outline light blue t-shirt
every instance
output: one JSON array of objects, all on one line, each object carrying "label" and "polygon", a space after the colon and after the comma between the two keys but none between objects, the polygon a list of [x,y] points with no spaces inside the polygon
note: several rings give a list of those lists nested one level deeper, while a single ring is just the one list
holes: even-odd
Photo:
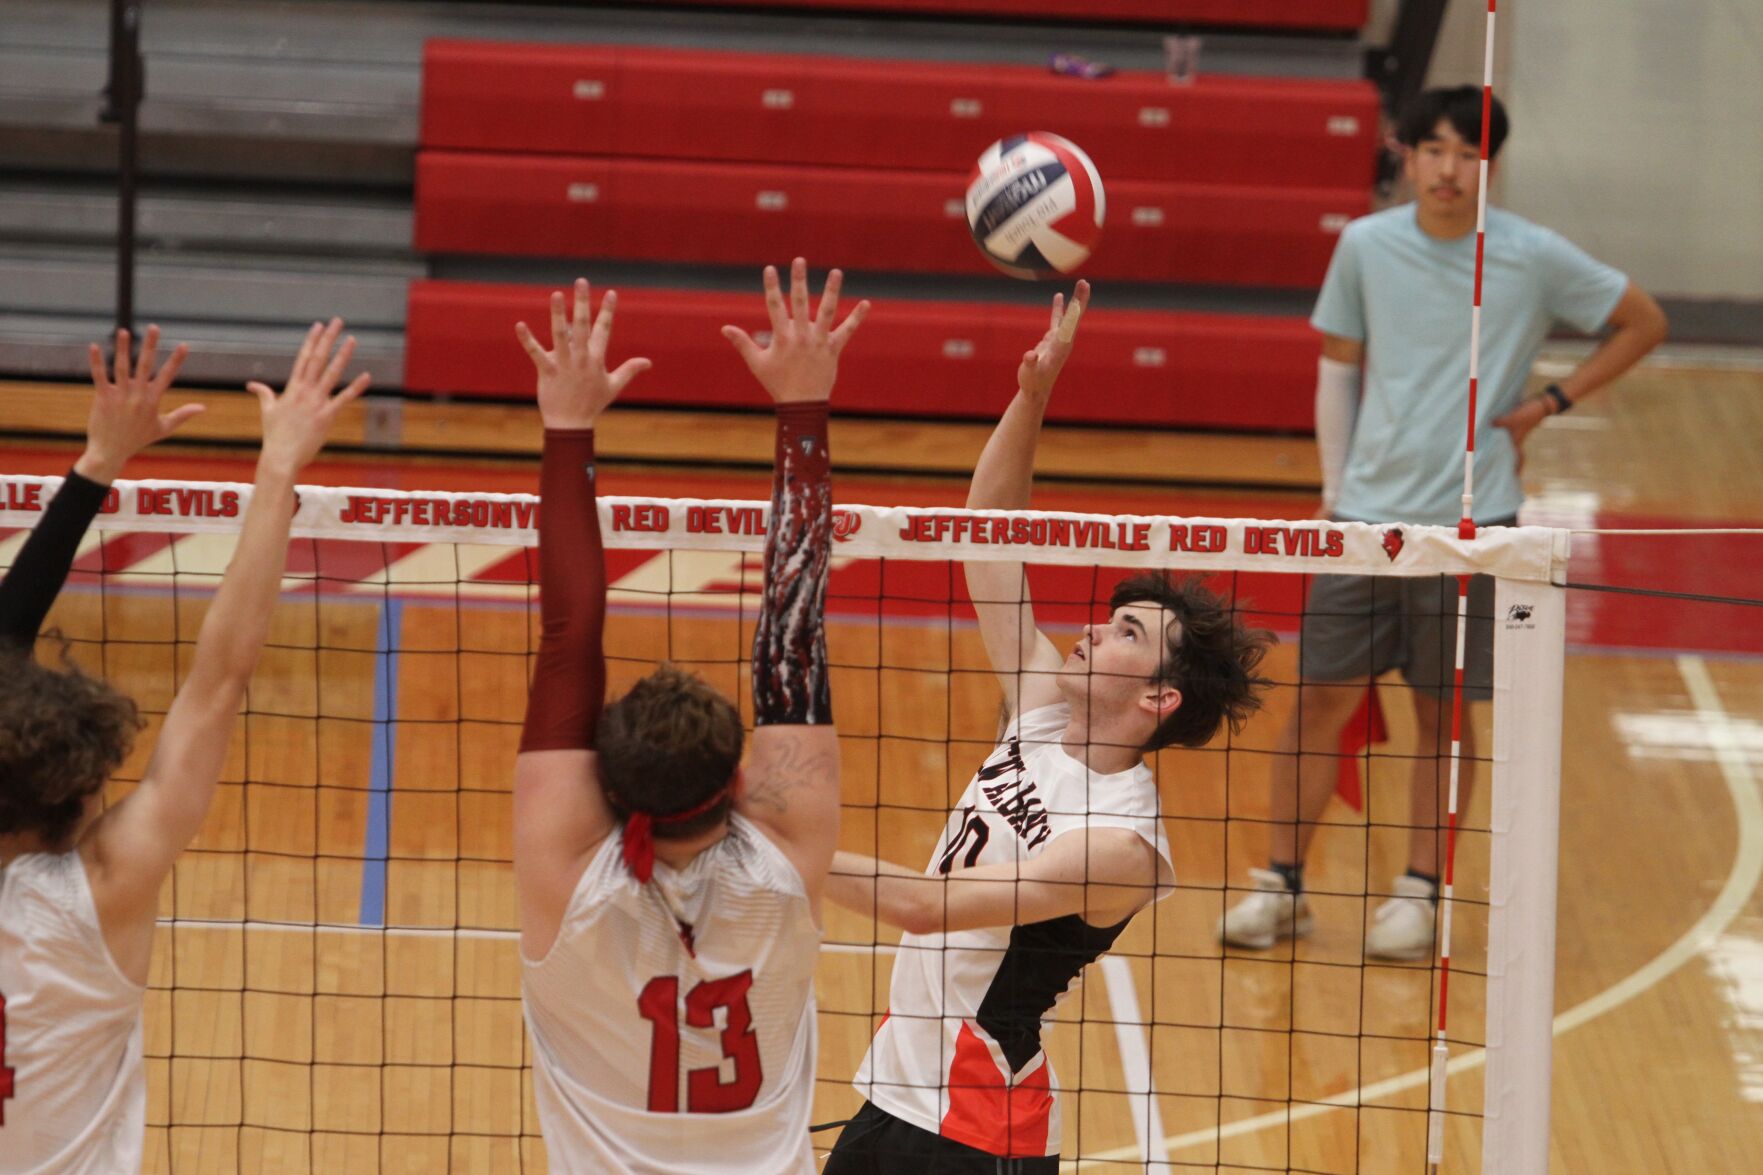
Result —
[{"label": "light blue t-shirt", "polygon": [[[1411,202],[1355,220],[1342,232],[1310,322],[1318,331],[1366,343],[1363,391],[1335,513],[1361,521],[1451,525],[1461,516],[1476,234],[1445,242],[1422,232]],[[1523,498],[1511,436],[1492,422],[1518,404],[1536,353],[1556,320],[1588,333],[1602,327],[1628,285],[1626,275],[1594,259],[1558,234],[1505,211],[1488,208],[1487,221],[1473,513],[1478,523],[1516,515]]]}]

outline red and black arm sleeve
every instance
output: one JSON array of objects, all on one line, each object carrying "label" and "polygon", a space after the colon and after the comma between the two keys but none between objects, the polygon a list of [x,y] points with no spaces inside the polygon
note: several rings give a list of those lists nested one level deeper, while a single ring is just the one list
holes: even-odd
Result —
[{"label": "red and black arm sleeve", "polygon": [[0,648],[18,650],[30,649],[71,568],[81,539],[102,505],[109,488],[70,470],[54,498],[49,504],[0,585]]},{"label": "red and black arm sleeve", "polygon": [[824,629],[824,608],[830,562],[831,510],[827,403],[819,402],[778,405],[771,518],[766,548],[763,602],[753,648],[753,696],[757,725],[825,725],[833,723]]},{"label": "red and black arm sleeve", "polygon": [[603,647],[606,574],[597,505],[593,430],[546,430],[542,457],[539,547],[542,632],[519,751],[592,749],[604,701],[606,674]]}]

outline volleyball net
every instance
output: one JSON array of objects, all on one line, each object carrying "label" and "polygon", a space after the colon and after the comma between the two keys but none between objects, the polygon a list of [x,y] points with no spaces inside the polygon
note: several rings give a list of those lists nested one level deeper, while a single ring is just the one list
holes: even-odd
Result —
[{"label": "volleyball net", "polygon": [[[1430,1130],[1443,1138],[1444,1171],[1546,1171],[1567,534],[1554,529],[1493,529],[1465,543],[1450,528],[855,506],[837,508],[826,628],[842,754],[843,847],[919,869],[929,860],[953,803],[996,742],[1000,697],[963,588],[963,561],[1024,562],[1041,626],[1061,645],[1106,613],[1113,585],[1148,568],[1197,575],[1228,595],[1246,624],[1278,632],[1267,712],[1207,746],[1151,756],[1177,875],[1173,892],[1137,917],[1051,1015],[1047,1048],[1063,1099],[1063,1153],[1068,1171],[1423,1172]],[[509,790],[537,631],[536,498],[302,486],[282,597],[209,822],[166,886],[148,1004],[149,1170],[544,1170],[519,993]],[[1274,733],[1299,696],[1296,639],[1315,575],[1352,573],[1395,581],[1473,573],[1493,578],[1494,701],[1474,711],[1483,754],[1460,769],[1481,784],[1457,827],[1448,975],[1436,949],[1415,963],[1368,958],[1363,938],[1406,860],[1416,762],[1444,771],[1449,739],[1417,746],[1398,676],[1382,682],[1390,729],[1355,718],[1359,738],[1325,752],[1341,793],[1318,827],[1304,886],[1317,929],[1260,951],[1219,946],[1215,928],[1269,851],[1269,779],[1282,755]],[[188,664],[203,610],[227,563],[250,487],[202,483],[120,482],[90,535],[53,619],[80,663],[135,696],[150,724],[112,791],[127,792]],[[746,680],[768,506],[757,502],[604,497],[600,503],[611,587],[606,646],[614,695],[664,658],[696,672],[749,709]],[[887,1006],[897,933],[829,905],[819,974],[820,1042],[815,1121],[848,1119],[863,1099],[849,1083]],[[57,479],[0,478],[0,563],[8,564]],[[1433,1063],[1442,1015],[1450,1072]]]}]

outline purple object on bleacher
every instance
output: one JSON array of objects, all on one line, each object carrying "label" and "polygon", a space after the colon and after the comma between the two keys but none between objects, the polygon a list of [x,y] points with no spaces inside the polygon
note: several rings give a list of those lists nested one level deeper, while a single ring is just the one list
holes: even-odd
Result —
[{"label": "purple object on bleacher", "polygon": [[1049,67],[1052,73],[1092,80],[1108,77],[1115,72],[1114,67],[1105,63],[1092,61],[1079,55],[1061,52],[1053,54],[1049,60]]}]

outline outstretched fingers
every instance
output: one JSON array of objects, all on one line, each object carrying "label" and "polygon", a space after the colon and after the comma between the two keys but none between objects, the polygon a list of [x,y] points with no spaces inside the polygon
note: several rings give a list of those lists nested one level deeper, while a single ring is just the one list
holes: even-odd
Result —
[{"label": "outstretched fingers", "polygon": [[862,300],[831,335],[830,342],[836,351],[841,350],[862,324],[870,310],[869,300]]},{"label": "outstretched fingers", "polygon": [[[589,359],[603,361],[610,341],[617,302],[617,292],[609,289],[602,297],[599,312],[593,319],[591,331],[587,337],[586,354]],[[578,330],[585,319],[585,302],[578,299],[578,312],[583,313],[583,318],[578,320]],[[585,290],[586,282],[578,285],[578,295]]]},{"label": "outstretched fingers", "polygon": [[157,325],[149,325],[143,340],[142,350],[138,361],[135,365],[135,373],[142,377],[148,377],[152,374],[160,339],[160,332]]},{"label": "outstretched fingers", "polygon": [[740,328],[732,325],[726,325],[721,328],[721,335],[730,342],[751,370],[757,370],[755,365],[761,361],[763,351],[749,334]]},{"label": "outstretched fingers", "polygon": [[327,397],[340,379],[354,353],[357,343],[355,337],[349,336],[336,351],[323,371],[318,387],[319,392]]},{"label": "outstretched fingers", "polygon": [[118,388],[126,388],[131,375],[131,358],[130,354],[131,340],[130,332],[125,329],[120,329],[116,332],[113,362],[113,381]]},{"label": "outstretched fingers", "polygon": [[103,393],[111,386],[110,376],[106,369],[102,348],[97,343],[90,343],[88,349],[88,355],[92,381],[98,392]]},{"label": "outstretched fingers", "polygon": [[816,332],[823,337],[831,332],[836,318],[843,277],[842,271],[836,268],[830,271],[825,281],[814,324]]},{"label": "outstretched fingers", "polygon": [[764,268],[762,280],[767,311],[770,320],[774,338],[782,334],[789,323],[776,267],[768,265]]},{"label": "outstretched fingers", "polygon": [[[584,278],[577,278],[573,286],[573,306],[570,323],[569,338],[571,354],[579,360],[591,346],[589,324],[591,313],[590,283]],[[599,328],[596,321],[593,328]]]},{"label": "outstretched fingers", "polygon": [[652,367],[652,363],[648,358],[638,357],[627,360],[608,375],[609,385],[614,396],[619,395],[632,380]]},{"label": "outstretched fingers", "polygon": [[329,409],[334,412],[361,396],[371,384],[371,377],[369,373],[363,372],[355,377],[346,387],[329,400],[328,405]]},{"label": "outstretched fingers", "polygon": [[810,324],[808,309],[809,295],[807,273],[807,264],[804,258],[798,257],[792,260],[791,269],[790,294],[791,318],[794,325],[801,331],[806,332]]},{"label": "outstretched fingers", "polygon": [[293,361],[289,381],[290,386],[302,379],[308,370],[312,354],[324,329],[324,325],[316,320],[309,328]]},{"label": "outstretched fingers", "polygon": [[311,388],[320,388],[327,393],[329,385],[322,383],[327,363],[343,326],[342,319],[334,317],[321,326],[315,323],[316,336],[311,336],[311,345],[302,349],[302,361],[297,364],[295,376],[291,379],[285,392],[304,392]]},{"label": "outstretched fingers", "polygon": [[565,299],[562,291],[553,291],[549,304],[551,335],[551,352],[562,353],[567,349],[569,341],[569,326],[565,306]]},{"label": "outstretched fingers", "polygon": [[204,406],[199,404],[191,404],[181,406],[160,417],[160,437],[168,436],[175,432],[190,420],[202,414],[205,410]]},{"label": "outstretched fingers", "polygon": [[156,398],[169,389],[189,355],[188,345],[179,343],[149,384],[150,393]]},{"label": "outstretched fingers", "polygon": [[517,339],[541,373],[548,373],[555,370],[555,362],[552,356],[538,341],[524,321],[518,321],[515,327]]}]

